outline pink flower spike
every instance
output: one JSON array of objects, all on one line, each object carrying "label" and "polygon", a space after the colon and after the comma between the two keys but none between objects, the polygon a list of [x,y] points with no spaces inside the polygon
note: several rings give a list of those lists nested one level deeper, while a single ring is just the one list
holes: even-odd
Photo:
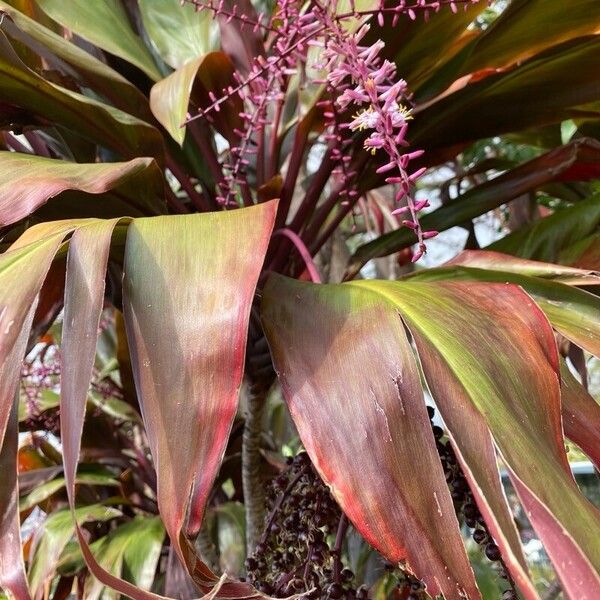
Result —
[{"label": "pink flower spike", "polygon": [[381,174],[389,171],[395,168],[396,164],[394,162],[390,162],[378,168],[376,171],[377,174]]},{"label": "pink flower spike", "polygon": [[404,206],[394,210],[391,214],[393,215],[397,215],[405,213],[409,211],[409,207],[408,206]]},{"label": "pink flower spike", "polygon": [[438,231],[430,230],[431,231],[426,231],[422,233],[423,240],[424,239],[430,239],[436,237],[439,233]]},{"label": "pink flower spike", "polygon": [[414,182],[425,173],[427,169],[426,167],[422,167],[413,173],[408,177],[409,181]]},{"label": "pink flower spike", "polygon": [[416,250],[418,251],[414,252],[412,257],[411,262],[416,262],[423,256],[424,252],[420,250]]},{"label": "pink flower spike", "polygon": [[402,223],[405,226],[413,230],[414,230],[418,229],[418,225],[416,222],[409,220],[403,220]]},{"label": "pink flower spike", "polygon": [[429,201],[425,199],[421,200],[414,203],[414,210],[417,211],[430,206]]}]

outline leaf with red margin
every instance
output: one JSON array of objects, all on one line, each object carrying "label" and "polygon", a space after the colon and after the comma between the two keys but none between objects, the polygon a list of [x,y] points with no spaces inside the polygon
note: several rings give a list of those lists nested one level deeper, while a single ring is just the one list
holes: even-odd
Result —
[{"label": "leaf with red margin", "polygon": [[[216,577],[199,561],[186,540],[184,530],[189,507],[190,530],[201,521],[207,498],[220,465],[238,403],[238,394],[243,372],[248,321],[255,288],[272,229],[277,203],[270,202],[246,209],[217,213],[135,220],[129,229],[126,246],[124,273],[124,313],[134,375],[143,417],[158,478],[157,492],[159,509],[173,546],[198,583],[213,587]],[[226,583],[221,589],[235,595],[245,587],[245,594],[254,593],[248,585]]]},{"label": "leaf with red margin", "polygon": [[577,286],[600,285],[600,275],[596,270],[583,269],[544,262],[525,259],[498,252],[483,250],[465,250],[443,265],[446,266],[456,266],[460,265],[469,267],[499,271],[508,272],[555,281],[568,285]]},{"label": "leaf with red margin", "polygon": [[600,405],[584,388],[576,379],[563,361],[561,365],[561,374],[562,384],[561,389],[563,424],[565,435],[582,449],[600,470]]},{"label": "leaf with red margin", "polygon": [[405,281],[423,282],[446,281],[465,281],[513,284],[519,285],[532,296],[557,331],[582,348],[597,356],[600,356],[600,299],[595,295],[579,288],[539,277],[531,277],[510,272],[488,270],[462,266],[448,266],[420,271],[408,276]]},{"label": "leaf with red margin", "polygon": [[[447,423],[451,423],[451,413],[470,403],[484,420],[508,469],[538,533],[545,544],[567,592],[575,598],[592,600],[600,595],[600,511],[581,494],[573,480],[565,453],[562,433],[558,354],[552,329],[544,314],[528,295],[516,286],[447,282],[425,283],[409,281],[400,282],[360,281],[349,285],[375,290],[398,308],[413,336],[423,367],[425,377]],[[462,436],[469,436],[469,429],[450,432],[460,454]]]},{"label": "leaf with red margin", "polygon": [[138,158],[122,163],[102,163],[82,164],[11,152],[0,152],[0,165],[3,175],[0,185],[0,227],[14,223],[29,215],[50,199],[67,190],[76,190],[90,194],[101,194],[113,190],[117,190],[126,210],[128,199],[135,207],[140,204],[152,213],[163,212],[159,199],[163,194],[163,182],[161,173],[153,158]]},{"label": "leaf with red margin", "polygon": [[13,401],[0,407],[0,414],[6,414],[5,429],[2,442],[0,442],[0,473],[2,477],[0,488],[0,587],[10,592],[16,600],[31,600],[24,568],[21,540],[18,500],[19,496],[17,475],[18,475],[17,459],[18,451],[18,403],[14,388],[16,387],[17,379],[13,374],[19,374],[24,354],[35,307],[35,301],[32,305],[27,305],[28,313],[24,320],[18,337],[7,357],[0,362],[0,375],[1,389],[5,386],[12,388]]},{"label": "leaf with red margin", "polygon": [[23,330],[30,307],[34,304],[49,268],[65,236],[69,231],[69,226],[52,224],[47,226],[31,228],[13,244],[8,251],[0,255],[0,366],[2,364],[0,392],[0,446],[2,442],[20,371],[19,367],[22,356],[17,357],[12,354],[16,343]]},{"label": "leaf with red margin", "polygon": [[348,517],[368,542],[394,563],[406,558],[410,567],[426,584],[429,595],[444,594],[447,599],[462,598],[462,589],[472,598],[480,598],[461,538],[454,510],[436,449],[415,361],[397,310],[376,292],[347,285],[314,285],[272,275],[264,289],[261,310],[263,323],[283,392],[304,445],[315,466]]}]

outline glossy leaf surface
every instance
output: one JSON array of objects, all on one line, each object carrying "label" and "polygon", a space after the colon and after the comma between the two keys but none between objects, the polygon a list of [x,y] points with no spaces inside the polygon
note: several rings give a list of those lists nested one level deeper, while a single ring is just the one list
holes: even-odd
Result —
[{"label": "glossy leaf surface", "polygon": [[462,588],[473,598],[479,597],[458,530],[455,514],[436,450],[415,362],[397,311],[369,289],[356,289],[349,285],[313,285],[272,276],[263,292],[262,319],[284,395],[303,442],[314,464],[348,517],[369,543],[394,562],[406,558],[412,569],[424,580],[431,595],[444,593],[446,598],[459,598]]},{"label": "glossy leaf surface", "polygon": [[[461,453],[461,438],[469,435],[468,422],[461,421],[468,429],[452,430],[452,417],[466,405],[471,405],[482,416],[504,461],[518,484],[521,497],[537,516],[533,524],[542,540],[554,549],[550,556],[569,592],[575,591],[582,598],[592,598],[600,592],[600,537],[600,512],[582,496],[572,478],[564,450],[562,435],[558,356],[551,327],[542,312],[526,294],[516,286],[505,285],[446,283],[352,282],[355,287],[375,289],[398,308],[413,335],[427,382],[440,408],[458,452]],[[561,546],[556,539],[571,541]]]},{"label": "glossy leaf surface", "polygon": [[116,107],[146,120],[151,117],[147,100],[139,90],[116,71],[97,58],[59,35],[36,20],[29,17],[6,2],[0,1],[0,8],[6,15],[3,24],[3,30],[12,38],[20,41],[61,71],[73,76],[82,84],[92,88],[111,100]]},{"label": "glossy leaf surface", "polygon": [[91,3],[84,0],[72,0],[68,3],[57,0],[36,0],[40,7],[52,18],[68,29],[103,49],[130,62],[142,70],[153,80],[158,80],[161,76],[149,52],[138,35],[132,30],[125,8],[119,0],[106,0]]},{"label": "glossy leaf surface", "polygon": [[498,241],[490,245],[488,249],[546,262],[554,262],[559,259],[561,251],[571,246],[596,231],[600,223],[600,194],[596,193],[591,197],[563,210],[559,210],[547,217],[541,219],[504,237]]},{"label": "glossy leaf surface", "polygon": [[95,142],[117,151],[127,158],[142,155],[158,157],[162,156],[162,144],[156,129],[147,123],[111,106],[59,86],[44,79],[25,65],[15,52],[4,33],[0,34],[0,100],[19,107],[32,115],[41,117],[43,121],[62,125]]},{"label": "glossy leaf surface", "polygon": [[519,285],[530,294],[544,312],[554,328],[570,340],[593,354],[600,355],[600,298],[584,290],[553,281],[509,272],[458,266],[432,269],[416,273],[409,278],[415,281],[477,281],[493,283],[511,283]]},{"label": "glossy leaf surface", "polygon": [[179,0],[140,0],[139,7],[144,27],[162,59],[173,68],[178,69],[188,62],[208,53],[218,49],[218,28],[213,19],[211,11],[197,11],[191,3],[182,5]]},{"label": "glossy leaf surface", "polygon": [[276,203],[270,202],[253,208],[225,213],[137,220],[131,227],[127,239],[124,284],[124,312],[135,380],[151,450],[158,476],[158,501],[161,514],[172,543],[182,560],[187,559],[180,543],[188,504],[192,522],[200,523],[208,495],[220,464],[237,406],[244,361],[247,326],[252,299],[275,215]]},{"label": "glossy leaf surface", "polygon": [[[0,168],[5,174],[0,184],[0,226],[11,224],[29,215],[48,200],[67,190],[76,190],[90,194],[100,194],[114,189],[121,200],[125,202],[124,210],[127,210],[126,203],[130,201],[132,205],[147,204],[147,210],[154,211],[160,210],[163,184],[161,173],[153,159],[147,158],[138,158],[125,163],[106,163],[80,164],[12,152],[0,152]],[[82,196],[80,202],[95,202]]]}]

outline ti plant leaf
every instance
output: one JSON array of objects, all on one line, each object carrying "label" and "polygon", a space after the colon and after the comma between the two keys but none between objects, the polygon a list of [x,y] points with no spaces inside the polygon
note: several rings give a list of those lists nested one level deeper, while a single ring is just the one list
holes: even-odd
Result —
[{"label": "ti plant leaf", "polygon": [[141,38],[132,30],[124,5],[118,0],[104,0],[99,3],[90,3],[83,0],[73,0],[69,3],[65,3],[58,0],[36,0],[40,7],[52,18],[68,29],[103,49],[128,61],[139,68],[154,80],[160,79],[161,75]]},{"label": "ti plant leaf", "polygon": [[[423,394],[417,384],[410,386],[409,370],[412,360],[401,326],[403,319],[412,334],[428,386],[442,414],[452,442],[478,504],[525,598],[538,598],[524,568],[516,534],[501,492],[494,451],[496,446],[509,471],[568,593],[577,598],[594,598],[600,591],[599,512],[581,495],[572,478],[564,450],[561,419],[558,355],[551,327],[539,307],[517,286],[504,284],[400,281],[363,281],[323,287],[272,276],[264,292],[262,316],[276,366],[288,404],[308,452],[345,511],[363,535],[393,561],[404,555],[433,594],[439,593],[434,561],[421,565],[411,542],[413,536],[401,511],[416,479],[419,494],[436,485],[421,478],[435,474],[433,467],[421,468],[413,480],[412,469],[432,451],[428,423],[418,416]],[[376,515],[383,511],[388,533],[395,522],[404,524],[392,539],[405,543],[402,550],[377,528],[381,517],[365,519],[364,514]],[[403,445],[418,430],[418,458]],[[458,544],[451,544],[454,562],[464,552]],[[397,428],[405,428],[410,415],[410,430],[397,438]],[[450,522],[437,524],[449,536]],[[328,419],[313,418],[316,411],[330,415]],[[385,434],[369,438],[369,431],[381,431]],[[401,473],[404,487],[394,489]],[[466,573],[460,571],[461,585],[466,585]],[[370,493],[375,485],[373,477],[377,478],[378,494]],[[356,433],[360,423],[366,434]],[[444,504],[440,511],[449,520]]]},{"label": "ti plant leaf", "polygon": [[218,27],[209,11],[197,11],[192,4],[186,4],[182,6],[179,0],[140,0],[139,7],[144,27],[157,51],[165,62],[173,68],[178,69],[193,59],[218,49]]},{"label": "ti plant leaf", "polygon": [[[14,223],[27,216],[50,199],[67,190],[75,190],[88,194],[102,194],[113,190],[119,201],[125,205],[121,210],[125,212],[134,208],[142,213],[160,213],[166,209],[162,206],[163,185],[162,176],[154,160],[150,158],[137,158],[125,163],[106,163],[80,164],[12,152],[0,152],[0,168],[5,174],[0,184],[0,227]],[[81,204],[86,202],[86,197],[82,193],[79,198]]]},{"label": "ti plant leaf", "polygon": [[[540,277],[535,277],[502,270],[490,270],[495,267],[490,263],[487,269],[464,266],[443,266],[439,268],[422,271],[409,276],[411,280],[423,282],[444,281],[476,281],[494,283],[512,283],[520,286],[532,296],[556,330],[567,338],[596,356],[600,356],[600,299],[595,295],[582,289]],[[584,276],[586,271],[580,271]]]},{"label": "ti plant leaf", "polygon": [[502,252],[529,259],[550,262],[558,261],[562,252],[596,231],[600,225],[600,193],[596,193],[587,199],[576,204],[569,208],[559,210],[549,216],[539,220],[508,235],[490,245],[486,249]]},{"label": "ti plant leaf", "polygon": [[473,599],[479,596],[460,536],[452,503],[437,454],[419,380],[418,370],[397,310],[385,310],[376,292],[351,286],[316,286],[272,276],[263,293],[262,318],[283,392],[304,445],[318,471],[351,521],[369,543],[394,562],[406,559],[419,578],[424,579],[429,595],[444,594],[447,599],[459,599],[463,590]]}]

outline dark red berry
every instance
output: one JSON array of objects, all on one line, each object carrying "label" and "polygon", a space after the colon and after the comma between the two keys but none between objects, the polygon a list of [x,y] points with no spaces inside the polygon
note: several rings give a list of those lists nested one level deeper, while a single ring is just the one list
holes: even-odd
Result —
[{"label": "dark red berry", "polygon": [[487,540],[487,535],[485,531],[478,529],[473,532],[472,536],[474,541],[478,544],[482,544],[483,543]]},{"label": "dark red berry", "polygon": [[501,559],[501,553],[498,547],[495,543],[491,542],[486,545],[485,549],[485,553],[487,557],[490,561],[497,561]]},{"label": "dark red berry", "polygon": [[332,583],[327,589],[328,597],[332,600],[337,600],[341,598],[343,594],[343,588],[340,584],[336,583]]}]

